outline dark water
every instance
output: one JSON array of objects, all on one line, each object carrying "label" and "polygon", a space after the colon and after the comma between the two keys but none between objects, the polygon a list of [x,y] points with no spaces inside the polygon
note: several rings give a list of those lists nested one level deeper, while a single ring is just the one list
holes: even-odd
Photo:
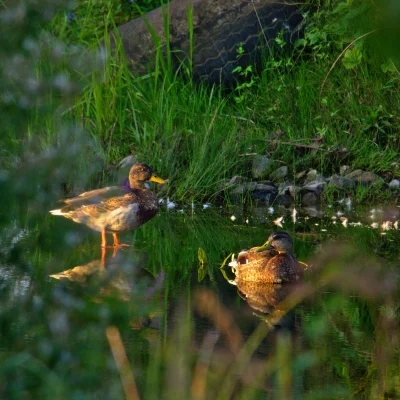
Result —
[{"label": "dark water", "polygon": [[[0,314],[0,396],[5,399],[125,399],[121,378],[121,368],[117,368],[106,332],[116,327],[121,337],[140,396],[144,399],[277,398],[311,399],[346,398],[399,398],[398,282],[400,239],[396,222],[399,218],[399,207],[370,207],[358,210],[343,203],[334,208],[292,210],[260,208],[205,208],[200,205],[161,211],[158,216],[135,232],[120,238],[133,245],[115,253],[109,248],[102,263],[99,235],[82,226],[58,217],[47,216],[42,220],[16,214],[19,222],[2,232],[0,282],[1,295]],[[296,286],[232,285],[226,280],[233,278],[230,268],[219,269],[223,261],[232,252],[264,243],[273,230],[285,230],[293,236],[296,258],[311,265],[305,283]],[[199,248],[204,250],[207,260],[198,261]]]}]

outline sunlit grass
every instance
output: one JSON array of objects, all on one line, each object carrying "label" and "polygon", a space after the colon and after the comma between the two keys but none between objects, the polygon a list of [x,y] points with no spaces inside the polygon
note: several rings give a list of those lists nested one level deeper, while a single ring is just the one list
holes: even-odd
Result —
[{"label": "sunlit grass", "polygon": [[[293,237],[296,257],[314,266],[303,285],[267,315],[250,306],[249,298],[227,283],[218,266],[229,253],[264,243],[270,232],[277,229],[267,209],[258,210],[257,216],[242,208],[203,210],[201,202],[190,207],[191,200],[213,197],[221,179],[249,171],[248,152],[270,152],[273,166],[288,163],[292,175],[297,169],[312,166],[328,172],[345,162],[325,154],[331,145],[347,146],[350,151],[347,161],[353,166],[388,171],[396,148],[397,121],[388,111],[398,103],[397,78],[375,71],[372,63],[349,72],[338,66],[330,76],[319,104],[319,89],[328,65],[299,60],[294,67],[276,67],[277,58],[267,58],[257,84],[244,92],[242,102],[235,101],[236,93],[191,83],[185,71],[183,76],[169,70],[139,78],[125,63],[121,51],[91,72],[69,63],[63,58],[36,59],[14,43],[8,54],[0,56],[6,67],[14,59],[25,61],[16,75],[23,84],[13,88],[15,95],[28,94],[32,77],[37,77],[44,90],[35,91],[30,102],[0,103],[3,152],[0,175],[0,286],[2,297],[0,309],[0,397],[7,399],[122,399],[126,397],[120,377],[131,371],[141,399],[222,399],[296,398],[315,399],[338,398],[398,398],[399,335],[398,286],[399,235],[397,230],[383,231],[379,224],[394,215],[397,207],[380,213],[378,228],[372,230],[368,214],[362,226],[350,226],[361,215],[353,213],[347,228],[324,217],[306,217],[300,213],[295,224],[288,215],[283,226]],[[98,234],[68,220],[52,218],[48,212],[63,194],[62,183],[88,184],[90,175],[130,153],[153,166],[162,177],[170,178],[169,193],[187,207],[169,212],[163,209],[156,218],[123,238],[133,245],[114,256],[109,248],[105,265],[101,264]],[[44,22],[42,8],[53,12],[54,1],[30,2],[23,28],[15,23],[8,27],[6,38],[26,44],[25,35],[35,38]],[[59,282],[49,276],[79,266],[84,267],[98,265],[100,273],[78,282]],[[106,334],[112,326],[118,329],[129,361],[122,368],[116,364]],[[67,71],[81,75],[83,91],[58,90],[52,74]],[[279,143],[314,136],[326,138],[321,150],[299,153],[295,146]],[[205,252],[208,261],[200,283],[198,249]],[[377,198],[370,191],[359,187],[355,199]],[[274,145],[267,141],[279,129],[285,132]],[[255,294],[274,305],[274,300],[264,293]],[[328,202],[333,205],[338,195],[331,192]]]},{"label": "sunlit grass", "polygon": [[[102,70],[86,77],[86,89],[64,117],[83,126],[102,146],[106,163],[114,163],[131,153],[154,167],[161,174],[170,178],[169,195],[180,201],[212,199],[220,189],[220,182],[237,174],[247,175],[250,169],[252,153],[271,154],[270,172],[283,164],[289,165],[289,177],[294,177],[297,172],[310,168],[315,168],[327,175],[338,171],[343,164],[379,173],[390,171],[397,157],[399,143],[396,137],[398,122],[394,117],[394,110],[400,102],[398,94],[398,76],[381,72],[379,65],[380,60],[374,60],[350,71],[339,65],[334,68],[320,94],[321,86],[334,55],[326,56],[323,63],[280,51],[265,55],[260,73],[252,76],[256,83],[241,91],[241,101],[235,101],[237,91],[204,84],[194,85],[190,78],[190,72],[183,63],[179,71],[172,70],[170,50],[165,61],[159,53],[156,71],[140,77],[127,65],[121,43],[116,39],[116,48],[108,58]],[[363,201],[371,198],[358,192],[357,198]],[[107,36],[104,43],[109,46]]]}]

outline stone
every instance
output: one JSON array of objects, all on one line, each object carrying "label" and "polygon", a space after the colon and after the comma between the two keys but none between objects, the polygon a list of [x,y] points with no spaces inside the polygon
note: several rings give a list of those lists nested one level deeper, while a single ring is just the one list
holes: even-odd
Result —
[{"label": "stone", "polygon": [[363,172],[357,179],[360,184],[366,186],[377,184],[383,182],[382,178],[375,174],[367,171],[368,172]]},{"label": "stone", "polygon": [[329,186],[331,186],[337,189],[350,189],[354,188],[357,184],[353,179],[351,179],[334,174],[335,175],[332,175],[329,182]]},{"label": "stone", "polygon": [[306,176],[306,182],[309,181],[314,181],[316,178],[318,174],[317,170],[313,169],[309,170],[309,171]]},{"label": "stone", "polygon": [[340,168],[340,175],[344,176],[343,175],[347,172],[345,171],[349,171],[350,167],[347,165],[342,165]]},{"label": "stone", "polygon": [[290,195],[290,185],[286,183],[280,183],[278,189],[278,193],[281,194]]},{"label": "stone", "polygon": [[253,157],[252,166],[252,177],[256,179],[261,179],[267,176],[269,167],[270,161],[269,157],[265,155],[257,155]]},{"label": "stone", "polygon": [[306,177],[305,182],[307,184],[313,182],[326,182],[326,179],[315,170],[310,170]]},{"label": "stone", "polygon": [[271,185],[260,184],[258,183],[252,193],[253,198],[260,200],[262,200],[268,203],[272,202],[277,197],[278,193],[278,191],[276,187]]},{"label": "stone", "polygon": [[316,193],[312,192],[307,192],[303,194],[301,198],[301,204],[307,206],[309,206],[317,204],[320,200],[320,198]]},{"label": "stone", "polygon": [[229,194],[232,202],[241,202],[246,196],[249,192],[253,192],[258,184],[255,182],[246,182],[242,184],[231,185]]},{"label": "stone", "polygon": [[393,189],[397,189],[400,188],[400,181],[396,179],[393,179],[389,184],[389,188]]},{"label": "stone", "polygon": [[247,191],[254,191],[258,185],[258,183],[256,182],[248,182],[244,184]]},{"label": "stone", "polygon": [[231,189],[229,193],[230,198],[232,202],[239,202],[243,200],[245,196],[247,191],[244,185],[240,184],[236,184],[238,185],[231,186]]},{"label": "stone", "polygon": [[289,195],[283,194],[281,194],[277,196],[274,201],[274,204],[279,205],[281,205],[287,207],[291,205],[293,201],[293,198]]},{"label": "stone", "polygon": [[358,169],[357,169],[353,171],[346,174],[345,173],[345,178],[349,179],[353,179],[357,178],[362,175],[363,171],[364,170]]},{"label": "stone", "polygon": [[264,191],[272,191],[276,192],[278,191],[274,184],[270,184],[258,183],[260,182],[256,183],[255,190]]},{"label": "stone", "polygon": [[245,178],[241,176],[237,175],[237,176],[232,177],[229,182],[229,185],[232,185],[241,184],[246,182],[246,178]]},{"label": "stone", "polygon": [[314,193],[318,196],[320,196],[325,189],[327,185],[328,184],[324,181],[312,181],[314,182],[310,182],[299,189],[300,194],[301,193],[310,192]]},{"label": "stone", "polygon": [[299,189],[298,187],[294,185],[290,185],[289,187],[289,191],[290,195],[294,198],[296,198],[296,196],[298,193]]},{"label": "stone", "polygon": [[269,180],[260,180],[262,181],[258,181],[257,184],[261,184],[271,186],[276,187],[275,183]]},{"label": "stone", "polygon": [[324,216],[325,214],[325,212],[318,206],[304,206],[302,209],[302,211],[306,213],[309,217],[315,217],[320,218]]},{"label": "stone", "polygon": [[298,173],[295,175],[296,180],[299,180],[305,176],[306,176],[306,171],[302,171]]},{"label": "stone", "polygon": [[286,166],[282,166],[274,171],[270,174],[270,178],[274,181],[278,182],[282,182],[286,177],[288,173],[288,167]]}]

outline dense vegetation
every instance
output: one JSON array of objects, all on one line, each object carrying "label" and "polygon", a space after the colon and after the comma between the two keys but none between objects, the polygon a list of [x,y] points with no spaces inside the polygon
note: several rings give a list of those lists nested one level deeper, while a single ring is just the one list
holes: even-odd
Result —
[{"label": "dense vegetation", "polygon": [[[343,162],[395,176],[398,150],[398,74],[395,54],[383,46],[397,41],[374,33],[358,40],[339,58],[345,47],[386,20],[375,1],[309,1],[305,38],[293,49],[278,41],[274,54],[267,54],[260,74],[248,68],[248,80],[229,91],[194,84],[184,76],[165,71],[162,77],[137,77],[127,67],[122,54],[107,59],[95,50],[108,29],[139,13],[129,1],[77,1],[72,8],[63,0],[0,1],[0,194],[0,288],[3,300],[0,309],[0,398],[66,399],[125,398],[120,374],[133,372],[141,399],[266,398],[399,398],[399,373],[398,230],[369,229],[369,215],[364,227],[349,225],[360,216],[354,213],[346,230],[336,219],[336,210],[325,219],[300,213],[295,224],[288,213],[284,228],[294,235],[296,256],[305,261],[312,253],[319,270],[293,299],[270,316],[251,311],[222,276],[219,265],[229,252],[259,244],[276,226],[265,208],[258,216],[244,215],[238,206],[236,223],[217,208],[203,211],[203,206],[186,207],[184,212],[164,212],[130,236],[135,251],[122,251],[114,258],[109,250],[106,267],[99,260],[98,238],[89,234],[85,227],[63,219],[50,218],[49,212],[63,191],[59,183],[85,186],[93,176],[131,152],[155,167],[161,176],[171,178],[170,195],[186,201],[212,196],[218,189],[219,181],[236,173],[248,173],[251,152],[270,153],[273,167],[286,163],[292,172],[312,166],[328,172],[337,169]],[[48,276],[76,266],[101,268],[97,279],[59,284]],[[118,327],[130,363],[118,368],[106,337],[110,326]],[[300,152],[292,143],[299,139],[318,148]],[[396,214],[395,206],[377,215],[380,223]],[[154,278],[159,272],[165,279],[156,291]],[[199,246],[207,256],[208,262],[197,260]],[[284,314],[308,296],[306,300],[286,318]],[[136,0],[140,7],[159,5]],[[387,52],[379,53],[372,40]],[[280,321],[280,328],[269,332]],[[335,240],[331,248],[324,243]]]},{"label": "dense vegetation", "polygon": [[[90,146],[81,146],[80,159],[93,161],[94,152],[98,171],[132,153],[154,167],[160,175],[170,177],[169,195],[178,200],[186,200],[210,198],[219,190],[221,181],[236,174],[246,175],[250,169],[252,154],[271,154],[270,171],[284,164],[288,165],[291,176],[312,166],[327,175],[338,171],[343,164],[376,172],[388,178],[399,177],[398,152],[400,148],[399,121],[399,72],[396,66],[396,55],[390,50],[397,37],[395,28],[388,34],[380,33],[382,25],[388,26],[397,15],[396,6],[392,7],[390,16],[384,14],[385,4],[372,1],[311,1],[302,9],[307,22],[304,37],[296,42],[293,48],[278,38],[273,51],[265,55],[262,68],[257,74],[252,66],[235,73],[247,76],[231,90],[203,85],[194,85],[186,75],[164,70],[161,78],[152,74],[139,78],[127,67],[122,50],[113,57],[99,57],[101,63],[81,73],[79,94],[61,114],[61,121],[85,129],[94,138]],[[139,14],[139,8],[145,12],[160,4],[154,1],[77,1],[73,8],[60,10],[50,23],[44,26],[47,37],[63,41],[68,60],[85,54],[90,60],[100,41],[107,37],[107,31]],[[27,135],[22,134],[22,140],[13,140],[15,133],[8,131],[10,153],[16,155],[25,146],[27,137],[38,139],[43,147],[60,145],[59,118],[55,120],[53,112],[38,114],[35,108]],[[41,59],[36,74],[57,75],[54,66]],[[71,84],[60,96],[70,95],[77,87],[72,78]],[[65,76],[76,77],[74,65]]]}]

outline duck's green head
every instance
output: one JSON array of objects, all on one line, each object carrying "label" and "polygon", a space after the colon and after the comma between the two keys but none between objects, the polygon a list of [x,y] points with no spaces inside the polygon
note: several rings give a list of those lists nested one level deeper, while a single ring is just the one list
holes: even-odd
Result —
[{"label": "duck's green head", "polygon": [[131,168],[129,174],[129,180],[132,188],[133,187],[137,185],[133,184],[134,183],[140,183],[140,184],[144,182],[151,181],[161,184],[165,184],[166,182],[162,179],[158,177],[154,174],[152,169],[148,165],[141,163],[139,164],[134,164]]},{"label": "duck's green head", "polygon": [[260,252],[272,247],[278,251],[280,251],[291,252],[293,244],[291,236],[286,232],[273,232],[269,237],[266,243],[258,248],[258,249],[255,251]]}]

